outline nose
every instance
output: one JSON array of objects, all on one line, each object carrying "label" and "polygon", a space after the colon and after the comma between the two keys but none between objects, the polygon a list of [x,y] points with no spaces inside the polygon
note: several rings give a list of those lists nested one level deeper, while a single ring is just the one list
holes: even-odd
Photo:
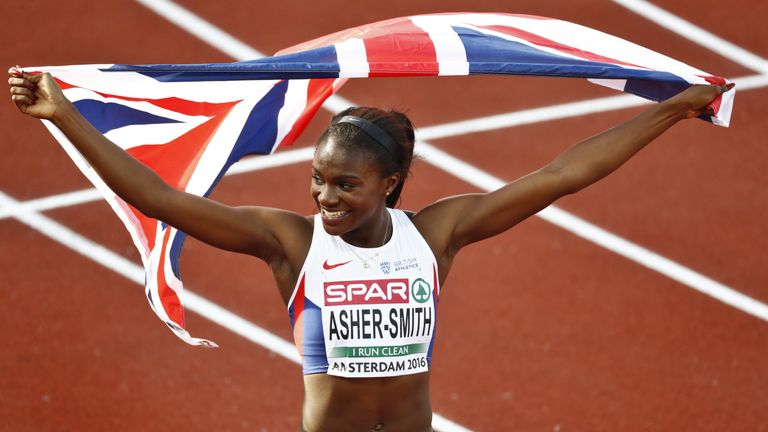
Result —
[{"label": "nose", "polygon": [[335,206],[338,202],[338,195],[336,192],[334,187],[327,185],[322,185],[320,189],[317,199],[319,204],[324,207],[331,207]]}]

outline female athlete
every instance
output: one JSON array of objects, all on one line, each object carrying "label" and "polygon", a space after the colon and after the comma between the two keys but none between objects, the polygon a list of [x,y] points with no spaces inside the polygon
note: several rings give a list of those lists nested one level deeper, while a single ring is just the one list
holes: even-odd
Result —
[{"label": "female athlete", "polygon": [[631,120],[571,147],[545,166],[494,191],[448,197],[411,214],[394,209],[410,167],[414,141],[413,126],[403,114],[371,108],[351,108],[338,115],[318,140],[311,168],[311,193],[319,213],[309,217],[280,209],[260,207],[231,207],[169,187],[152,171],[112,143],[82,117],[48,74],[29,75],[12,67],[9,80],[12,99],[22,113],[51,121],[64,133],[116,194],[146,215],[165,222],[217,248],[253,255],[269,265],[290,315],[296,341],[303,360],[305,395],[300,431],[431,431],[432,412],[429,391],[431,351],[436,320],[436,298],[459,250],[472,243],[502,233],[562,197],[578,191],[608,175],[678,121],[703,114],[709,102],[731,88],[724,86],[695,86],[651,108]]}]

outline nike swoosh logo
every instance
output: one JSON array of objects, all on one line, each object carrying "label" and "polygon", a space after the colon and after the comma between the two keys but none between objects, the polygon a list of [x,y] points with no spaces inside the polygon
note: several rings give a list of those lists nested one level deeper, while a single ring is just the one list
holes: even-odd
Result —
[{"label": "nike swoosh logo", "polygon": [[351,260],[349,261],[339,263],[335,264],[329,264],[327,260],[323,263],[323,268],[326,270],[331,270],[338,267],[342,266],[351,262]]}]

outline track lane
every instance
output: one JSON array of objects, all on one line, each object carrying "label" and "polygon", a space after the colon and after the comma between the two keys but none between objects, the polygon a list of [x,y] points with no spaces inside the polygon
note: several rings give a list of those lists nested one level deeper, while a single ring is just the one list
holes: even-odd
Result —
[{"label": "track lane", "polygon": [[[535,402],[541,402],[541,404],[539,405],[528,403],[524,403],[523,406],[525,412],[521,413],[521,422],[529,422],[529,424],[536,426],[550,426],[553,422],[557,416],[555,412],[560,407],[556,403],[554,406],[548,402],[554,398],[550,395],[546,394],[546,389],[542,388],[541,392],[543,392],[540,399],[531,398],[529,401],[533,400]],[[457,395],[459,399],[453,399],[452,392],[440,391],[444,389],[434,389],[443,396],[440,397],[450,396],[451,403],[462,406],[456,408],[469,411],[472,418],[477,418],[481,421],[486,422],[489,420],[483,416],[488,412],[498,412],[494,410],[488,411],[484,411],[483,409],[479,409],[474,400],[472,400],[472,403],[467,403],[468,399],[469,399],[466,394],[467,393],[461,392]],[[623,420],[621,420],[615,417],[609,417],[613,421],[612,426],[621,425]],[[562,423],[566,425],[569,424],[585,424],[577,421],[575,423],[573,422],[579,418],[567,417],[572,419],[570,422]],[[760,398],[760,393],[756,393],[749,388],[744,388],[752,394],[758,396],[757,401],[764,400]],[[449,342],[448,345],[451,348],[458,346],[460,346],[461,340],[456,343],[452,343],[453,341]],[[529,322],[541,322],[541,317],[532,317]],[[526,395],[533,394],[538,394],[534,392],[526,392],[524,391],[516,394],[522,394]],[[547,386],[547,388],[559,388],[556,382],[552,382],[553,386]],[[451,355],[453,354],[438,354],[438,359],[444,358],[447,355]],[[453,323],[456,322],[462,322],[462,320],[454,320],[450,319],[445,322]],[[507,393],[488,392],[494,395],[499,394],[503,397]],[[478,315],[467,315],[467,318],[464,319],[467,320]],[[717,317],[721,315],[718,313],[714,313],[711,317]],[[449,331],[443,331],[441,326],[441,336]],[[496,271],[497,266],[490,269],[491,272]],[[761,341],[759,339],[756,341],[746,341],[749,342],[758,343]],[[750,356],[745,356],[746,361],[750,361]],[[436,384],[441,382],[437,376],[436,378]],[[701,367],[705,372],[709,369],[706,367]],[[531,378],[528,376],[523,376],[521,380],[525,380],[525,378]],[[483,256],[486,254],[482,253],[476,254],[479,256]],[[616,414],[614,409],[608,412]],[[483,395],[479,395],[480,400],[483,400]],[[448,305],[452,302],[445,302],[444,305]],[[739,352],[740,357],[745,353]],[[673,386],[672,389],[678,389],[678,387]],[[521,312],[521,316],[528,316],[526,315]],[[749,328],[745,328],[744,331],[749,331]],[[155,319],[150,314],[149,318]],[[602,347],[602,345],[598,344],[597,347]],[[503,262],[502,264],[498,264],[498,266],[504,265]],[[675,371],[678,370],[674,368],[671,370]],[[366,92],[361,90],[361,93],[366,93]],[[685,412],[690,412],[693,410],[688,410]],[[449,285],[448,289],[451,290],[450,285]],[[166,332],[161,329],[160,332]],[[449,306],[445,306],[445,308],[449,308]],[[598,414],[606,414],[602,412]],[[448,371],[449,367],[448,369],[442,369]],[[658,408],[664,408],[662,407],[655,407]],[[548,235],[545,232],[544,235]],[[453,304],[456,304],[455,300]],[[446,383],[450,383],[447,380]],[[594,429],[599,430],[600,428]],[[449,311],[451,309],[446,309]],[[444,312],[447,314],[448,312]],[[490,425],[487,427],[491,427]],[[520,423],[525,424],[527,423]],[[437,369],[436,372],[437,375]]]}]

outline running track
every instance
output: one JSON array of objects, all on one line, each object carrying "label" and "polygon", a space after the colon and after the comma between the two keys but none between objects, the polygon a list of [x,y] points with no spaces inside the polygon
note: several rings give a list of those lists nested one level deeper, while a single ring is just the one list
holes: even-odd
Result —
[{"label": "running track", "polygon": [[[533,2],[392,1],[388,3],[269,1],[182,2],[178,4],[235,38],[203,41],[200,21],[185,30],[137,2],[82,1],[3,3],[3,65],[228,61],[268,52],[349,26],[400,15],[451,10],[472,10],[528,13],[563,18],[619,35],[712,72],[734,78],[740,87],[730,130],[693,121],[677,126],[618,173],[504,235],[469,248],[459,258],[445,287],[433,372],[433,402],[441,430],[591,430],[768,430],[768,285],[768,200],[765,147],[768,70],[764,4],[740,0],[702,6],[702,2],[662,0],[654,4],[694,25],[687,26],[641,2],[636,12],[616,3],[591,1]],[[60,195],[90,187],[39,123],[21,117],[8,102],[0,110],[2,158],[0,168],[0,431],[87,430],[294,431],[301,405],[301,374],[283,340],[290,340],[288,321],[265,266],[250,258],[220,252],[190,239],[181,266],[189,289],[267,331],[244,328],[247,338],[192,312],[188,319],[193,333],[220,342],[221,350],[193,349],[180,342],[154,317],[143,298],[138,258],[129,239],[107,206],[83,195]],[[402,204],[413,209],[447,194],[486,189],[535,169],[573,142],[606,128],[639,111],[614,93],[581,81],[497,77],[493,78],[385,79],[349,82],[330,108],[350,102],[408,109],[421,131],[423,160],[416,167]],[[260,203],[311,213],[305,161],[264,169],[254,160],[221,182],[212,197],[231,204]],[[308,130],[292,155],[301,160],[328,116],[326,111]],[[211,315],[207,303],[193,302],[200,314]],[[479,117],[478,130],[459,122]],[[590,103],[552,107],[579,101]]]}]

